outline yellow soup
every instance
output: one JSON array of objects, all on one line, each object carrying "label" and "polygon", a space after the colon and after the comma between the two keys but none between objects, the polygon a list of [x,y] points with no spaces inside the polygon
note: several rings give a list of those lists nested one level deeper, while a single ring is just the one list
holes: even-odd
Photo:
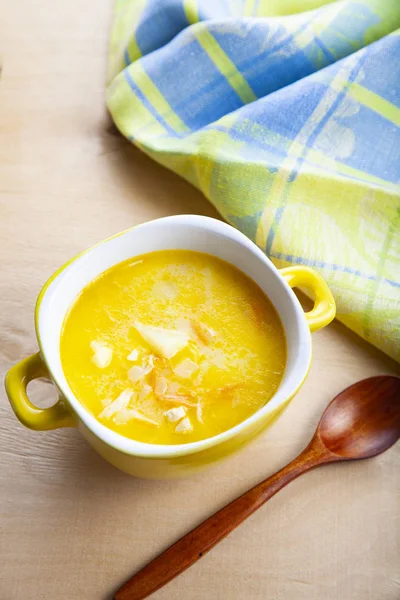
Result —
[{"label": "yellow soup", "polygon": [[65,319],[61,339],[61,359],[66,378],[77,399],[103,424],[126,437],[154,444],[172,444],[192,442],[216,435],[240,423],[259,409],[273,396],[282,379],[286,357],[286,344],[281,322],[271,303],[255,283],[235,267],[211,255],[186,250],[168,250],[145,254],[114,266],[89,284],[80,294]]}]

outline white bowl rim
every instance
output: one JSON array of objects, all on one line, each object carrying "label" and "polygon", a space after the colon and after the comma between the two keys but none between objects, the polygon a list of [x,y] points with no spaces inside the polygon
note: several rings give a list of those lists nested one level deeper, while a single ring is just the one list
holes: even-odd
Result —
[{"label": "white bowl rim", "polygon": [[[206,216],[186,214],[163,217],[139,224],[107,238],[81,252],[63,265],[47,280],[39,294],[36,304],[35,315],[36,333],[41,355],[56,386],[82,422],[90,432],[109,446],[125,454],[142,458],[161,459],[183,457],[204,451],[228,441],[270,414],[283,408],[297,392],[304,382],[308,374],[311,362],[311,334],[301,306],[295,294],[280,272],[254,242],[238,230],[225,222]],[[293,310],[301,336],[300,343],[304,358],[297,383],[288,394],[281,394],[279,388],[268,402],[249,417],[235,426],[219,434],[199,441],[172,445],[151,444],[130,439],[108,428],[95,418],[74,395],[68,384],[64,384],[54,373],[41,336],[41,329],[46,316],[41,309],[43,299],[55,284],[60,275],[68,269],[77,268],[80,259],[93,252],[103,244],[143,227],[150,227],[156,224],[171,224],[172,222],[181,226],[202,228],[232,239],[257,256],[264,264],[265,268],[278,277],[291,298]],[[275,307],[278,313],[280,308]]]}]

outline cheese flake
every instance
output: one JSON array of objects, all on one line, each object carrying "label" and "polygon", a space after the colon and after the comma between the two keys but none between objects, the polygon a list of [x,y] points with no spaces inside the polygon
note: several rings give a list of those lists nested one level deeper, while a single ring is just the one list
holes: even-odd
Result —
[{"label": "cheese flake", "polygon": [[157,327],[143,324],[137,321],[133,324],[142,337],[150,346],[155,353],[164,358],[169,359],[171,358],[186,346],[189,340],[188,334],[184,332],[175,330],[169,330],[161,327]]},{"label": "cheese flake", "polygon": [[92,361],[97,367],[102,369],[107,367],[111,363],[113,353],[111,348],[97,341],[93,341],[89,344],[94,353],[92,357]]},{"label": "cheese flake", "polygon": [[145,416],[134,408],[123,408],[115,414],[114,419],[115,424],[125,424],[132,420],[136,420],[153,426],[159,426],[158,422]]},{"label": "cheese flake", "polygon": [[183,406],[179,406],[179,407],[172,408],[165,412],[164,411],[164,416],[166,417],[169,422],[175,422],[179,421],[185,417],[186,415],[186,411],[184,407]]},{"label": "cheese flake", "polygon": [[191,378],[194,373],[200,368],[193,360],[186,358],[174,368],[174,371],[177,376],[181,378]]},{"label": "cheese flake", "polygon": [[135,349],[127,356],[127,360],[134,362],[138,359],[139,355],[139,353],[137,349]]},{"label": "cheese flake", "polygon": [[99,418],[110,418],[114,415],[119,411],[127,407],[134,393],[130,390],[124,390],[116,399],[106,406],[102,412],[100,413]]},{"label": "cheese flake", "polygon": [[175,428],[175,432],[178,433],[184,433],[184,434],[188,433],[193,430],[193,427],[188,417],[186,417],[180,421]]},{"label": "cheese flake", "polygon": [[142,367],[135,365],[128,371],[128,378],[134,383],[141,380],[146,374],[146,370]]}]

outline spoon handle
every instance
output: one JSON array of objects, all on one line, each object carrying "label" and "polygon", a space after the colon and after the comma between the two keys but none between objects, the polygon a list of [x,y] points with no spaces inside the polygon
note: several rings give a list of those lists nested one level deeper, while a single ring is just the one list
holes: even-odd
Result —
[{"label": "spoon handle", "polygon": [[302,474],[324,462],[320,456],[316,456],[310,446],[284,468],[251,489],[220,510],[174,544],[138,572],[120,588],[114,596],[114,600],[142,600],[160,588],[189,567],[210,550],[255,511],[287,484]]}]

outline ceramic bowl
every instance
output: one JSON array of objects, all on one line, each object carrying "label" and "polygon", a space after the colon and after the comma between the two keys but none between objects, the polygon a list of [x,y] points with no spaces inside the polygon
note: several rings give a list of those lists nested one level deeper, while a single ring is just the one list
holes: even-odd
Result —
[{"label": "ceramic bowl", "polygon": [[[278,270],[259,248],[239,231],[221,221],[201,216],[183,215],[163,218],[140,225],[112,237],[85,251],[58,270],[45,285],[38,298],[36,308],[36,330],[40,352],[24,359],[9,370],[6,377],[6,390],[12,407],[19,420],[27,427],[37,430],[46,430],[64,427],[76,427],[97,452],[116,467],[135,476],[158,479],[184,475],[206,466],[240,448],[275,420],[300,388],[308,374],[312,353],[310,332],[326,326],[335,317],[335,306],[333,298],[323,279],[312,269],[299,265]],[[97,276],[117,263],[144,253],[166,249],[188,249],[212,254],[234,265],[255,281],[272,302],[282,321],[287,341],[287,363],[282,381],[273,398],[254,414],[236,426],[216,436],[196,442],[176,445],[159,445],[143,443],[126,438],[106,427],[93,416],[73,394],[63,372],[60,356],[60,336],[64,319],[69,308],[82,289]],[[39,377],[49,377],[61,392],[58,402],[50,408],[36,408],[28,398],[26,388],[29,381]],[[306,287],[314,297],[314,308],[306,314],[291,288]]]}]

